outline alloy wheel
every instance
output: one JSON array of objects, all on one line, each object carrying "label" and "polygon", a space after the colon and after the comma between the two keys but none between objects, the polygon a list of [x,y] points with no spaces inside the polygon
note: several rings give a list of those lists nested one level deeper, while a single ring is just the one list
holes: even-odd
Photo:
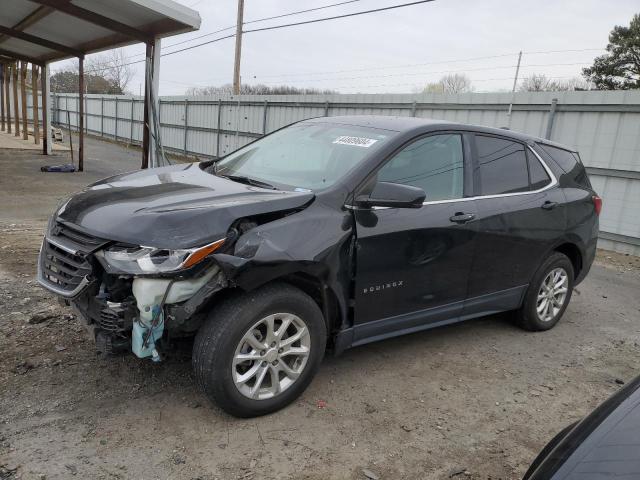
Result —
[{"label": "alloy wheel", "polygon": [[308,327],[300,317],[289,313],[276,313],[263,318],[254,324],[243,336],[236,348],[232,364],[232,372],[234,384],[241,394],[255,400],[262,400],[272,398],[279,395],[293,385],[302,373],[307,363],[311,347],[311,339]]},{"label": "alloy wheel", "polygon": [[569,278],[565,268],[557,267],[549,272],[543,281],[538,293],[537,298],[536,309],[538,317],[542,322],[550,322],[556,317],[564,305],[568,291]]}]

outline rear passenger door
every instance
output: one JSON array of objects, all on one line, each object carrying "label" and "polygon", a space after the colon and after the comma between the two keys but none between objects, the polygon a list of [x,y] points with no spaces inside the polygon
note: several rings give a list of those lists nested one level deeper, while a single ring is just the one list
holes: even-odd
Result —
[{"label": "rear passenger door", "polygon": [[478,217],[476,248],[469,284],[469,299],[465,307],[465,315],[486,311],[516,308],[519,304],[522,294],[545,254],[557,239],[565,233],[565,200],[562,191],[555,186],[557,182],[551,171],[527,145],[509,138],[475,133],[473,141],[474,192],[476,197]]}]

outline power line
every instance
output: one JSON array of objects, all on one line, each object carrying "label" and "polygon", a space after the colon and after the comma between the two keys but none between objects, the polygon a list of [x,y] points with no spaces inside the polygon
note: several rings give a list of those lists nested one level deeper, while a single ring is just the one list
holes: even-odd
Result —
[{"label": "power line", "polygon": [[[363,1],[361,0],[350,0],[341,2],[323,6],[308,9],[291,12],[274,16],[257,19],[243,22],[243,25],[251,24],[286,17],[334,7],[353,3]],[[202,34],[198,36],[168,45],[164,48],[169,48],[186,43],[194,41],[198,39],[206,37],[236,28],[236,25],[232,25],[215,31]],[[137,56],[144,55],[143,53],[134,55],[130,58]]]},{"label": "power line", "polygon": [[384,11],[432,2],[436,0],[419,0],[417,1],[374,9],[346,14],[305,21],[279,25],[243,31],[243,33],[248,33],[271,30],[296,26],[327,21],[332,20],[356,16]]},{"label": "power line", "polygon": [[[284,77],[310,76],[332,74],[359,72],[375,70],[397,69],[404,68],[413,68],[425,66],[444,64],[469,62],[474,61],[517,56],[518,52],[509,53],[489,56],[474,57],[463,59],[445,60],[441,61],[411,64],[384,66],[369,67],[353,69],[330,71],[320,71],[301,73],[270,74],[266,75],[254,75],[253,78]],[[604,47],[597,49],[578,49],[545,51],[533,52],[529,52],[523,51],[524,54],[562,53],[569,52],[592,51],[605,51]]]},{"label": "power line", "polygon": [[[344,80],[353,80],[365,78],[384,78],[402,76],[425,76],[437,74],[443,74],[480,71],[487,70],[508,69],[515,68],[517,65],[502,65],[498,66],[483,67],[452,70],[431,71],[423,72],[399,73],[376,75],[372,75],[348,77],[333,77],[327,78],[303,79],[298,81],[307,81],[309,80],[314,82]],[[573,63],[554,63],[538,64],[522,65],[521,68],[531,68],[557,66],[568,66],[587,65],[591,62],[577,62]],[[259,82],[266,84],[278,84],[283,83],[280,81],[270,81],[266,82]]]},{"label": "power line", "polygon": [[[335,16],[294,23],[243,31],[243,34],[276,29],[284,28],[312,23],[316,23],[326,21],[362,15],[406,7],[421,4],[432,2],[436,0],[419,0],[417,1],[369,10]],[[231,34],[226,36],[211,40],[177,50],[161,54],[161,56],[167,56],[196,48],[230,38],[235,37],[235,34]],[[123,64],[123,66],[131,65],[144,62],[146,60],[140,60]],[[111,68],[115,68],[113,67],[105,67],[105,70]]]}]

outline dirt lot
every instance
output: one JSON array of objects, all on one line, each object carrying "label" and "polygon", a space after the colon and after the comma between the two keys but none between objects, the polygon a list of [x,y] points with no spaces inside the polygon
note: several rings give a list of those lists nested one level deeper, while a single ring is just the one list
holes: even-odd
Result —
[{"label": "dirt lot", "polygon": [[56,306],[54,298],[34,284],[35,261],[46,217],[63,196],[113,171],[137,168],[138,152],[89,141],[88,174],[40,174],[37,170],[44,157],[1,152],[0,201],[0,374],[0,479],[27,478],[245,479],[280,478],[319,479],[366,479],[363,469],[382,479],[417,478],[519,479],[536,454],[557,430],[585,414],[637,374],[640,333],[640,259],[601,251],[588,279],[579,287],[562,322],[550,332],[532,334],[521,331],[501,317],[491,317],[353,349],[337,358],[326,358],[320,372],[306,393],[288,409],[260,419],[240,420],[229,417],[211,405],[193,385],[188,344],[160,366],[128,356],[106,359],[96,356],[92,343],[69,311]]}]

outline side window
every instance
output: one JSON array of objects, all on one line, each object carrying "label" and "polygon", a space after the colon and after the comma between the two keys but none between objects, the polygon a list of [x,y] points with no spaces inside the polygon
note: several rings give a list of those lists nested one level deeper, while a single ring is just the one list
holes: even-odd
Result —
[{"label": "side window", "polygon": [[440,134],[426,137],[413,142],[398,153],[387,162],[378,173],[378,181],[411,185],[421,188],[425,191],[427,201],[443,200],[461,198],[463,194],[463,151],[461,134]]},{"label": "side window", "polygon": [[551,179],[542,165],[538,159],[532,153],[528,151],[527,155],[529,163],[530,190],[538,190],[543,188],[550,183]]},{"label": "side window", "polygon": [[529,184],[527,161],[524,146],[517,142],[499,138],[481,135],[476,135],[475,140],[478,158],[477,170],[480,189],[480,195],[489,195],[529,191]]}]

